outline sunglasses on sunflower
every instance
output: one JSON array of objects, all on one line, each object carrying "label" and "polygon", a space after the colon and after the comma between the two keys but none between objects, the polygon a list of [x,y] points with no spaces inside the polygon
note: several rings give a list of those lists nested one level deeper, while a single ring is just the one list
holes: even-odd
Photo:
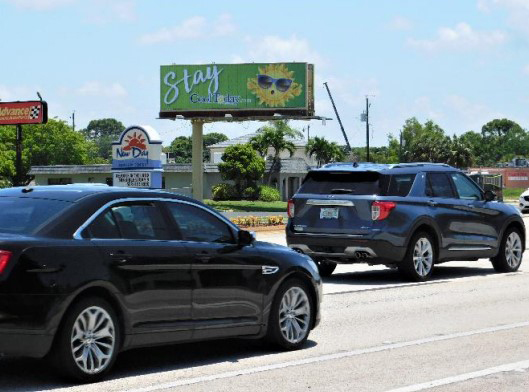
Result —
[{"label": "sunglasses on sunflower", "polygon": [[277,90],[281,92],[285,92],[289,89],[292,84],[293,80],[285,78],[280,78],[276,79],[266,75],[259,74],[257,77],[257,81],[259,86],[264,89],[268,89],[275,84]]}]

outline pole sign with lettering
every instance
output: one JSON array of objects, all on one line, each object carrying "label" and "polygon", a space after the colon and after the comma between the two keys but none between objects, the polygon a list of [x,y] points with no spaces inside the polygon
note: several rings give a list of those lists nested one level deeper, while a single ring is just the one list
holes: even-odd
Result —
[{"label": "pole sign with lettering", "polygon": [[313,78],[313,65],[305,63],[254,63],[248,64],[173,65],[161,65],[160,90],[160,118],[173,118],[177,115],[188,117],[216,116],[231,114],[236,116],[253,115],[265,115],[277,113],[286,113],[304,115],[314,115]]},{"label": "pole sign with lettering", "polygon": [[113,185],[140,188],[162,188],[162,172],[163,172],[161,159],[162,149],[162,142],[158,133],[151,126],[130,126],[120,136],[119,140],[113,143],[112,148],[112,161]]},{"label": "pole sign with lettering", "polygon": [[36,124],[42,124],[47,123],[48,117],[47,103],[44,101],[19,101],[15,102],[0,102],[0,125],[13,125]]}]

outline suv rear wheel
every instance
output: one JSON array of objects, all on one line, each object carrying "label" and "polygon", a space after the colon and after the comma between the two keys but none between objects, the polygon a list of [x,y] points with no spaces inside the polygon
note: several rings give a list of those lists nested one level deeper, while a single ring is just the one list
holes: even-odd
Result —
[{"label": "suv rear wheel", "polygon": [[405,258],[398,266],[399,272],[408,280],[416,282],[420,282],[429,280],[432,274],[435,260],[435,253],[434,242],[430,234],[424,232],[420,232],[415,234],[410,242]]},{"label": "suv rear wheel", "polygon": [[492,265],[497,272],[514,272],[518,269],[522,261],[523,249],[521,237],[519,232],[516,228],[512,227],[507,229],[503,237],[498,255],[491,259]]},{"label": "suv rear wheel", "polygon": [[320,276],[323,277],[329,277],[334,271],[336,269],[337,263],[329,260],[323,259],[318,259],[320,260],[316,260]]}]

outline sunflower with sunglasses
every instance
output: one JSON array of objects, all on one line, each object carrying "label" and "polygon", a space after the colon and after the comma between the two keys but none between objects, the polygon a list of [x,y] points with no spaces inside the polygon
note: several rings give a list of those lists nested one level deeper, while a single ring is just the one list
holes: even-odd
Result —
[{"label": "sunflower with sunglasses", "polygon": [[258,68],[258,73],[255,78],[249,78],[247,82],[247,87],[258,99],[260,104],[270,107],[285,107],[288,101],[298,96],[302,93],[302,86],[294,81],[294,72],[289,70],[284,64],[269,64],[262,68]]}]

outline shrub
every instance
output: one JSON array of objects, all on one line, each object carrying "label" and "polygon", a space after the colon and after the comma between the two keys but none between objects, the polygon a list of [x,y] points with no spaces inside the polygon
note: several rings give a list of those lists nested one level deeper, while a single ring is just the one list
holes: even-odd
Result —
[{"label": "shrub", "polygon": [[222,157],[223,162],[218,165],[221,176],[223,180],[231,180],[235,182],[235,187],[238,193],[242,194],[243,190],[263,177],[265,169],[265,162],[249,144],[237,144],[226,148]]},{"label": "shrub", "polygon": [[226,183],[221,183],[214,185],[212,188],[212,194],[213,200],[217,201],[226,200],[232,200],[236,198],[237,197],[237,193],[235,188],[233,185]]},{"label": "shrub", "polygon": [[263,185],[259,187],[259,199],[260,201],[269,202],[279,201],[281,200],[280,191],[275,188],[269,186]]},{"label": "shrub", "polygon": [[245,188],[242,193],[242,195],[243,199],[252,200],[254,200],[258,199],[259,195],[259,188],[255,186],[251,186],[246,188]]}]

